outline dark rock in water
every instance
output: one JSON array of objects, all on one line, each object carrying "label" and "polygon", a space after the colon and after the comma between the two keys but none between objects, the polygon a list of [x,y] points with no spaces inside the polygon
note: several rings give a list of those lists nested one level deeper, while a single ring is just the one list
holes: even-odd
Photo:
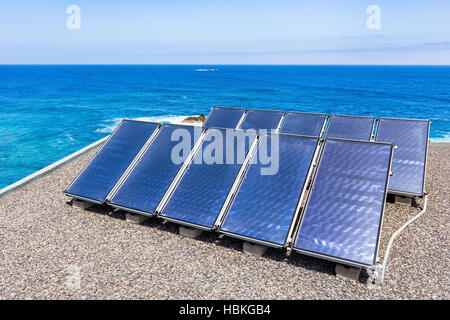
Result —
[{"label": "dark rock in water", "polygon": [[205,122],[206,118],[207,117],[203,114],[199,115],[201,116],[190,116],[181,121],[184,122],[189,123],[200,122]]}]

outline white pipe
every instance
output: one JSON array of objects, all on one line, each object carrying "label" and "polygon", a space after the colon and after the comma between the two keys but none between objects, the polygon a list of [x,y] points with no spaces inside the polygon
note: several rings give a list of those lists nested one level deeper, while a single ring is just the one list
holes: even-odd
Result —
[{"label": "white pipe", "polygon": [[380,279],[380,284],[382,284],[383,283],[384,275],[389,254],[392,245],[394,240],[397,236],[399,234],[410,224],[421,216],[426,212],[427,205],[428,195],[425,195],[424,199],[424,203],[422,211],[418,213],[418,214],[408,221],[393,234],[388,244],[383,261]]}]

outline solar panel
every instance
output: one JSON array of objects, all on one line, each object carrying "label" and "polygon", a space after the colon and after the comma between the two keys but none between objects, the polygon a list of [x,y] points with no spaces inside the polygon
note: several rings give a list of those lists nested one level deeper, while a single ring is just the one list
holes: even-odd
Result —
[{"label": "solar panel", "polygon": [[[192,161],[178,185],[160,214],[163,218],[183,224],[193,226],[204,229],[212,229],[224,203],[241,167],[243,159],[237,159],[237,155],[241,154],[244,159],[256,136],[253,132],[246,132],[239,130],[208,129],[201,146],[197,151],[193,163]],[[231,149],[229,144],[238,140],[246,142],[244,143],[234,143]],[[227,148],[229,153],[235,159],[227,158]],[[231,134],[235,134],[238,138],[234,138]]]},{"label": "solar panel", "polygon": [[123,120],[102,147],[64,193],[77,198],[100,203],[104,202],[107,196],[125,172],[144,145],[149,139],[160,124],[154,123],[130,120]]},{"label": "solar panel", "polygon": [[295,112],[287,112],[284,119],[280,132],[283,133],[294,134],[308,136],[319,137],[320,135],[326,119],[326,115],[324,114],[305,113]]},{"label": "solar panel", "polygon": [[278,126],[282,118],[283,113],[282,111],[262,110],[256,110],[248,110],[242,123],[240,129],[246,130],[250,129],[259,130],[266,130],[268,131],[277,129]]},{"label": "solar panel", "polygon": [[[276,247],[285,247],[289,232],[296,213],[300,196],[304,187],[319,140],[315,138],[281,134],[267,134],[260,138],[259,151],[263,146],[272,151],[271,157],[278,156],[278,161],[272,161],[271,165],[278,167],[278,171],[273,174],[263,174],[262,167],[269,167],[257,161],[251,164],[237,194],[219,231],[231,236],[265,244]],[[272,142],[272,138],[278,139],[278,143]]]},{"label": "solar panel", "polygon": [[207,128],[215,127],[218,128],[230,128],[234,129],[238,124],[241,118],[245,111],[246,110],[238,108],[222,107],[214,107],[211,112],[208,118],[205,122],[204,127]]},{"label": "solar panel", "polygon": [[155,213],[157,207],[169,186],[177,174],[184,161],[202,132],[202,129],[198,127],[178,125],[164,125],[154,140],[109,202],[113,206],[123,209],[151,215]]},{"label": "solar panel", "polygon": [[331,115],[327,126],[326,135],[327,138],[339,138],[343,139],[364,140],[369,141],[371,137],[375,120],[375,118],[371,117],[347,116],[335,115]]},{"label": "solar panel", "polygon": [[325,142],[323,152],[312,188],[294,244],[293,249],[308,254],[347,264],[361,266],[371,266],[375,265],[380,234],[392,154],[393,145],[370,142],[339,140],[330,139]]},{"label": "solar panel", "polygon": [[393,143],[399,147],[394,154],[392,167],[393,175],[390,179],[389,186],[389,192],[408,195],[415,195],[422,196],[424,193],[424,186],[426,166],[426,159],[429,130],[429,120],[412,120],[396,119],[380,118],[376,138],[377,141]]}]

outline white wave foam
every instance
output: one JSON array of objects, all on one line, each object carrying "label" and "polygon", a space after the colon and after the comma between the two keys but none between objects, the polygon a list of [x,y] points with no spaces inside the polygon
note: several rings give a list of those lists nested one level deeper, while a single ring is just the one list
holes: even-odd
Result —
[{"label": "white wave foam", "polygon": [[430,141],[433,142],[445,142],[449,143],[450,141],[450,134],[446,134],[442,137],[438,138],[430,138]]},{"label": "white wave foam", "polygon": [[208,68],[204,69],[197,69],[194,71],[201,72],[206,72],[217,71],[220,69],[214,68]]},{"label": "white wave foam", "polygon": [[[166,116],[144,117],[131,118],[132,120],[136,120],[152,122],[163,123],[179,124],[188,125],[200,126],[200,123],[182,123],[183,120],[189,116],[180,116],[168,115]],[[95,130],[95,132],[104,133],[111,133],[124,118],[112,118],[114,119],[105,120],[103,121],[107,123],[101,125],[101,128]]]}]

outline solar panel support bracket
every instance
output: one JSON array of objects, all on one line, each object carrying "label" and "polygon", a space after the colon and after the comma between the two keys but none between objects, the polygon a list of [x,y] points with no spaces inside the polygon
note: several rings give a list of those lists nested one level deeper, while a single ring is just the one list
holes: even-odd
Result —
[{"label": "solar panel support bracket", "polygon": [[186,226],[179,226],[179,234],[182,236],[192,238],[194,239],[198,237],[202,232],[202,230],[188,227]]},{"label": "solar panel support bracket", "polygon": [[408,206],[413,206],[413,199],[412,197],[408,197],[395,195],[395,203],[401,205]]},{"label": "solar panel support bracket", "polygon": [[247,253],[261,257],[266,251],[268,247],[258,244],[245,241],[243,244],[243,251]]},{"label": "solar panel support bracket", "polygon": [[126,213],[126,222],[136,224],[141,224],[148,220],[149,218],[150,217],[138,214],[130,213]]},{"label": "solar panel support bracket", "polygon": [[343,278],[349,279],[358,282],[359,276],[361,272],[361,268],[353,267],[345,265],[338,263],[336,263],[335,272],[336,272],[336,276]]},{"label": "solar panel support bracket", "polygon": [[290,257],[291,253],[292,253],[292,249],[288,246],[286,249],[286,257]]},{"label": "solar panel support bracket", "polygon": [[72,206],[79,208],[83,210],[87,209],[95,205],[93,204],[95,203],[88,202],[73,198],[72,201]]}]

